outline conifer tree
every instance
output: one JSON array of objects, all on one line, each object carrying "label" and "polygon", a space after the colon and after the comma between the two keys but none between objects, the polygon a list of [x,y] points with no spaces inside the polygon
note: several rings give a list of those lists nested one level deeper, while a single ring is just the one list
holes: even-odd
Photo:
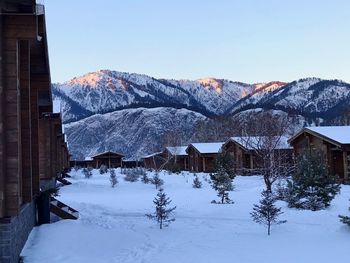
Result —
[{"label": "conifer tree", "polygon": [[193,181],[193,186],[192,184],[193,188],[201,188],[202,187],[202,183],[199,179],[197,175],[195,175],[195,177]]},{"label": "conifer tree", "polygon": [[141,177],[141,181],[145,184],[148,184],[150,180],[145,172]]},{"label": "conifer tree", "polygon": [[153,176],[151,181],[153,185],[154,184],[156,186],[156,190],[157,189],[164,184],[164,181],[159,177],[159,173],[157,171],[154,176]]},{"label": "conifer tree", "polygon": [[176,220],[173,216],[172,218],[173,212],[176,208],[176,206],[171,208],[167,208],[170,203],[172,202],[169,197],[167,197],[163,189],[161,188],[160,188],[153,202],[155,205],[155,212],[152,214],[147,214],[146,216],[150,219],[156,220],[161,230],[164,227],[162,226],[167,226],[172,222]]},{"label": "conifer tree", "polygon": [[215,168],[216,168],[216,172],[210,174],[210,177],[212,184],[213,189],[218,192],[218,197],[220,197],[220,202],[221,204],[226,203],[234,203],[230,200],[228,192],[233,190],[233,186],[232,182],[235,176],[235,174],[233,168],[234,167],[232,157],[228,153],[224,152],[221,152],[216,159]]},{"label": "conifer tree", "polygon": [[326,162],[320,153],[314,152],[305,152],[298,158],[296,173],[293,175],[292,180],[287,180],[288,195],[287,199],[289,207],[293,207],[302,209],[306,209],[314,211],[326,208],[328,207],[333,199],[340,190],[340,185],[336,183],[336,178],[328,173]]},{"label": "conifer tree", "polygon": [[212,186],[214,190],[218,192],[218,198],[219,196],[221,200],[220,202],[221,204],[226,203],[232,203],[232,202],[229,197],[229,193],[228,192],[233,190],[232,180],[228,173],[226,172],[224,168],[220,168],[214,173],[210,174],[210,177],[212,182]]},{"label": "conifer tree", "polygon": [[114,169],[110,169],[110,182],[113,189],[117,184],[118,182],[115,171]]},{"label": "conifer tree", "polygon": [[[349,227],[350,225],[350,216],[347,216],[339,215],[340,221],[343,223],[348,225]],[[350,208],[349,206],[349,210],[350,212]]]},{"label": "conifer tree", "polygon": [[269,236],[271,232],[271,225],[274,224],[281,224],[286,222],[285,220],[281,221],[278,220],[278,217],[284,212],[281,212],[281,208],[277,208],[274,204],[276,200],[271,192],[265,189],[262,193],[262,199],[258,202],[260,203],[259,205],[255,204],[253,208],[253,212],[250,213],[252,217],[255,222],[267,226],[267,231]]}]

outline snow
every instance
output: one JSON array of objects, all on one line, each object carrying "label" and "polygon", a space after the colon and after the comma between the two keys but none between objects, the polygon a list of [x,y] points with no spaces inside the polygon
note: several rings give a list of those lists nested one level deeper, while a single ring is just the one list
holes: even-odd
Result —
[{"label": "snow", "polygon": [[167,150],[173,155],[188,155],[186,151],[186,150],[188,146],[180,146],[176,147],[166,147]]},{"label": "snow", "polygon": [[143,158],[148,158],[162,154],[162,152],[156,152],[142,157]]},{"label": "snow", "polygon": [[80,171],[70,173],[72,185],[61,187],[59,200],[78,210],[80,214],[79,220],[64,220],[34,228],[22,252],[26,263],[59,263],[119,262],[186,263],[201,262],[205,263],[220,262],[240,262],[259,263],[263,262],[278,263],[344,262],[350,243],[350,228],[339,222],[338,214],[348,214],[350,186],[342,186],[342,190],[327,210],[314,212],[289,209],[284,202],[277,202],[284,213],[280,219],[288,220],[286,224],[273,226],[271,236],[267,236],[265,228],[253,222],[249,214],[252,210],[253,204],[257,203],[263,186],[263,179],[257,176],[245,177],[235,177],[235,190],[229,194],[235,203],[227,205],[210,204],[210,201],[217,198],[215,193],[207,182],[203,180],[208,174],[197,174],[203,183],[203,189],[192,189],[193,174],[185,172],[179,175],[163,173],[159,174],[165,182],[164,188],[166,193],[172,200],[172,204],[177,206],[175,213],[176,220],[167,228],[160,230],[155,222],[147,219],[144,214],[153,212],[153,200],[157,192],[153,185],[138,182],[132,183],[124,181],[118,169],[117,174],[119,183],[115,188],[111,188],[108,175],[101,175],[94,169],[92,178],[86,180]]},{"label": "snow", "polygon": [[189,145],[191,145],[195,148],[201,153],[203,154],[218,153],[221,151],[221,147],[223,146],[224,142],[214,142],[210,143],[193,143]]},{"label": "snow", "polygon": [[305,129],[315,132],[324,136],[341,144],[350,144],[350,126],[321,126],[317,127],[308,127]]}]

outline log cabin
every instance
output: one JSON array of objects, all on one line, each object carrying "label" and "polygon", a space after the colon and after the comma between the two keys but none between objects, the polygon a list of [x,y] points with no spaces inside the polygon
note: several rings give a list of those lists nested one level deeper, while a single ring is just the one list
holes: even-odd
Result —
[{"label": "log cabin", "polygon": [[[44,195],[40,194],[55,186],[55,178],[61,170],[68,168],[69,156],[67,146],[61,128],[61,115],[53,113],[50,72],[45,21],[45,13],[44,6],[36,4],[35,0],[1,0],[0,5],[0,104],[0,262],[18,262],[19,255],[31,230],[38,221],[37,214],[44,213],[37,210],[36,201]],[[50,206],[49,195],[46,199],[49,208]],[[49,216],[49,209],[45,211],[45,217]]]},{"label": "log cabin", "polygon": [[143,157],[142,159],[144,164],[144,167],[147,169],[159,169],[164,165],[165,159],[164,152],[156,152],[154,153],[153,153]]},{"label": "log cabin", "polygon": [[215,162],[216,158],[221,151],[222,146],[224,142],[211,142],[209,143],[191,143],[186,149],[188,156],[189,170],[195,172],[213,172],[215,169]]},{"label": "log cabin", "polygon": [[111,151],[105,151],[107,152],[100,153],[91,157],[92,159],[92,167],[97,168],[101,167],[101,165],[105,165],[109,168],[113,168],[122,167],[122,159],[124,156],[123,154]]},{"label": "log cabin", "polygon": [[165,156],[166,160],[169,160],[169,165],[168,163],[169,168],[177,169],[182,170],[188,170],[188,155],[186,151],[187,147],[188,146],[174,146],[172,147],[165,147],[164,152],[163,152]]},{"label": "log cabin", "polygon": [[288,138],[284,136],[278,137],[252,136],[250,137],[232,137],[227,140],[223,145],[223,151],[228,152],[232,156],[234,167],[235,172],[248,175],[253,174],[258,171],[261,166],[261,157],[258,156],[264,153],[266,151],[272,151],[272,156],[278,161],[282,161],[285,163],[293,163],[293,151],[292,147],[288,144]]},{"label": "log cabin", "polygon": [[316,151],[322,153],[327,165],[330,174],[338,177],[341,182],[348,183],[350,180],[350,126],[325,126],[323,127],[308,127],[304,128],[291,138],[289,140],[290,144],[293,146],[295,155],[297,156],[301,154],[306,150],[311,151]]}]

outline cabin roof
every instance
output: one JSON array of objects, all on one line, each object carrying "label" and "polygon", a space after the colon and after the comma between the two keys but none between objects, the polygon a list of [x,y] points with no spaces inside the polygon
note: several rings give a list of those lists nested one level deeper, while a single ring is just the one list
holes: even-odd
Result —
[{"label": "cabin roof", "polygon": [[150,158],[160,154],[162,154],[162,152],[156,152],[151,154],[150,154],[143,157],[143,159],[148,158]]},{"label": "cabin roof", "polygon": [[165,147],[167,148],[165,149],[169,151],[171,155],[175,155],[179,156],[184,155],[188,155],[186,151],[186,150],[188,146],[176,146],[174,147]]},{"label": "cabin roof", "polygon": [[307,132],[319,137],[321,137],[333,143],[340,144],[350,144],[350,126],[320,126],[318,127],[308,127],[304,128],[290,139],[289,142],[291,142],[301,134],[304,132]]},{"label": "cabin roof", "polygon": [[91,157],[85,157],[84,161],[92,161],[94,159]]},{"label": "cabin roof", "polygon": [[[260,136],[254,136],[248,137],[243,136],[241,137],[232,137],[227,141],[224,143],[226,144],[231,141],[235,142],[239,144],[243,147],[248,150],[253,150],[259,148],[261,148],[265,143],[266,140],[270,140],[271,138],[272,137]],[[285,136],[276,136],[275,141],[271,141],[277,145],[273,148],[275,149],[280,149],[278,150],[287,149],[292,149],[292,148],[288,142],[288,138]]]},{"label": "cabin roof", "polygon": [[221,147],[222,147],[224,143],[222,142],[211,142],[209,143],[191,143],[186,149],[186,150],[191,146],[195,148],[199,153],[204,154],[209,154],[218,153],[221,151]]},{"label": "cabin roof", "polygon": [[107,151],[105,152],[96,154],[96,155],[91,156],[91,158],[95,158],[106,154],[118,155],[122,157],[124,157],[124,156],[123,154],[111,151]]}]

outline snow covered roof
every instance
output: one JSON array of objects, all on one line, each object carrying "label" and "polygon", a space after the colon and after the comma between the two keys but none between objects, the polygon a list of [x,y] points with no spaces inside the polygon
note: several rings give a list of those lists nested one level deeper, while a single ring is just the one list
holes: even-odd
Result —
[{"label": "snow covered roof", "polygon": [[92,158],[97,157],[101,155],[108,154],[108,153],[116,155],[119,155],[123,157],[124,155],[123,154],[111,151],[104,151],[106,152],[99,153],[95,155],[91,156]]},{"label": "snow covered roof", "polygon": [[148,158],[161,154],[163,152],[156,152],[151,154],[150,154],[143,157],[143,159]]},{"label": "snow covered roof", "polygon": [[85,159],[83,160],[88,161],[92,161],[93,160],[92,157],[85,157]]},{"label": "snow covered roof", "polygon": [[195,148],[201,153],[204,154],[218,153],[221,151],[221,147],[222,147],[224,143],[222,142],[212,142],[208,143],[194,143],[190,144],[187,148],[192,145]]},{"label": "snow covered roof", "polygon": [[188,146],[177,146],[173,147],[166,147],[167,150],[173,155],[187,155],[187,154],[186,150]]},{"label": "snow covered roof", "polygon": [[234,141],[238,143],[248,150],[253,150],[259,148],[261,148],[264,144],[269,142],[271,140],[272,143],[276,143],[276,145],[273,149],[290,149],[292,148],[288,142],[288,138],[285,136],[278,137],[277,135],[274,139],[270,138],[272,137],[258,136],[254,136],[250,137],[231,137],[225,144],[230,141]]},{"label": "snow covered roof", "polygon": [[305,130],[309,130],[316,133],[321,135],[341,144],[350,144],[350,126],[323,126],[319,127],[309,127],[305,128]]}]

